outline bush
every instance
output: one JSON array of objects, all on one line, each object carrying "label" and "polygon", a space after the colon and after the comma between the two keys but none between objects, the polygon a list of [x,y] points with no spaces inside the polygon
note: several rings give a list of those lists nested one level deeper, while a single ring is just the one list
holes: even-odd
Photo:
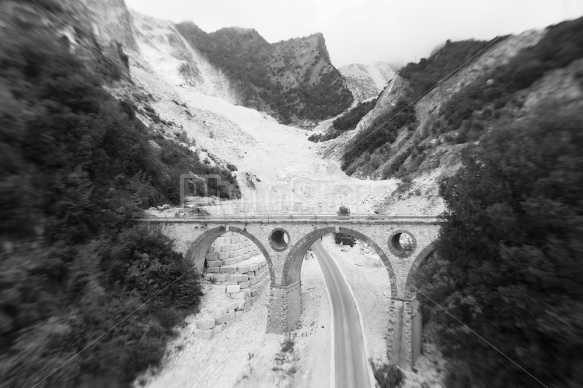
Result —
[{"label": "bush", "polygon": [[350,208],[347,207],[342,205],[343,206],[340,206],[337,212],[338,215],[350,215]]},{"label": "bush", "polygon": [[356,242],[356,238],[352,236],[346,234],[340,233],[335,233],[334,236],[334,240],[336,244],[340,245],[348,245],[352,248],[354,246]]},{"label": "bush", "polygon": [[379,366],[373,364],[373,373],[374,377],[380,388],[396,388],[400,387],[404,384],[405,378],[404,374],[400,368],[393,364],[383,364]]}]

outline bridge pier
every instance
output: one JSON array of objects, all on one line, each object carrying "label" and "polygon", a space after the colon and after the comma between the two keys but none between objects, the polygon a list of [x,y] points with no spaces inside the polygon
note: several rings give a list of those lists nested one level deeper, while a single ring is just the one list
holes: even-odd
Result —
[{"label": "bridge pier", "polygon": [[267,331],[273,333],[286,333],[293,330],[301,315],[302,308],[301,303],[301,281],[298,281],[293,284],[285,286],[272,284],[270,290],[270,303],[267,327]]},{"label": "bridge pier", "polygon": [[421,351],[421,318],[419,310],[419,303],[417,299],[391,298],[390,309],[390,316],[387,346],[387,353],[389,362],[403,367],[413,367]]}]

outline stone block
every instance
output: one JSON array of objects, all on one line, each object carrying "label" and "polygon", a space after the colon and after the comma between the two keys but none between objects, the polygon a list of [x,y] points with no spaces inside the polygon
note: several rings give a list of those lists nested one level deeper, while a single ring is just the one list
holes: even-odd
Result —
[{"label": "stone block", "polygon": [[252,286],[258,283],[260,281],[255,277],[251,278],[249,280],[250,285]]},{"label": "stone block", "polygon": [[235,258],[230,258],[222,260],[224,266],[225,265],[236,265],[238,262],[239,261]]},{"label": "stone block", "polygon": [[239,285],[241,289],[249,288],[250,286],[250,282],[248,281],[246,282],[240,282]]},{"label": "stone block", "polygon": [[228,293],[235,293],[240,292],[240,286],[238,285],[230,285],[226,287],[227,294]]},{"label": "stone block", "polygon": [[215,335],[221,332],[225,329],[225,325],[223,324],[222,324],[215,326],[215,328],[213,330],[213,334],[215,334]]},{"label": "stone block", "polygon": [[217,326],[221,325],[233,319],[233,315],[231,313],[227,313],[214,318]]},{"label": "stone block", "polygon": [[207,274],[212,278],[210,279],[215,279],[215,281],[219,282],[223,282],[227,280],[227,274],[218,274],[212,273],[214,274]]},{"label": "stone block", "polygon": [[245,300],[243,299],[239,300],[234,300],[234,303],[238,304],[237,305],[236,310],[239,311],[244,309],[245,305]]},{"label": "stone block", "polygon": [[219,258],[222,260],[228,259],[229,257],[229,252],[222,252],[219,254]]},{"label": "stone block", "polygon": [[230,281],[226,281],[222,283],[224,284],[222,285],[227,286],[231,286],[236,285],[239,283]]},{"label": "stone block", "polygon": [[258,263],[254,263],[250,265],[250,267],[249,271],[255,271],[259,268],[259,264]]},{"label": "stone block", "polygon": [[221,267],[221,273],[235,273],[237,272],[237,268],[234,266],[230,265],[226,265]]},{"label": "stone block", "polygon": [[232,274],[231,273],[230,278],[231,281],[242,282],[248,281],[248,276],[243,274]]},{"label": "stone block", "polygon": [[251,288],[248,288],[243,290],[248,297],[252,295],[251,290]]},{"label": "stone block", "polygon": [[223,264],[221,260],[208,260],[208,258],[206,263],[208,268],[209,267],[219,267]]},{"label": "stone block", "polygon": [[238,265],[237,268],[238,272],[241,273],[246,273],[250,271],[251,269],[251,265]]},{"label": "stone block", "polygon": [[206,272],[209,273],[219,273],[220,271],[220,267],[207,267]]},{"label": "stone block", "polygon": [[208,253],[206,257],[206,260],[209,261],[213,261],[218,259],[218,253]]},{"label": "stone block", "polygon": [[228,257],[233,258],[237,258],[238,256],[238,255],[237,251],[230,251],[229,254],[230,256]]},{"label": "stone block", "polygon": [[[247,293],[245,292],[240,292],[236,293],[230,294],[231,298],[234,299],[240,300],[242,299],[246,299],[247,295]],[[248,288],[247,290],[249,290]]]},{"label": "stone block", "polygon": [[199,320],[196,325],[197,329],[204,330],[211,329],[215,327],[215,322],[214,318],[206,318]]},{"label": "stone block", "polygon": [[221,316],[227,313],[228,311],[226,306],[220,306],[213,309],[209,310],[209,313],[215,318],[219,316]]},{"label": "stone block", "polygon": [[214,329],[204,330],[195,329],[194,332],[195,337],[201,338],[204,339],[211,339],[214,335]]},{"label": "stone block", "polygon": [[228,312],[229,312],[236,311],[234,310],[238,307],[238,303],[235,301],[233,301],[226,305]]}]

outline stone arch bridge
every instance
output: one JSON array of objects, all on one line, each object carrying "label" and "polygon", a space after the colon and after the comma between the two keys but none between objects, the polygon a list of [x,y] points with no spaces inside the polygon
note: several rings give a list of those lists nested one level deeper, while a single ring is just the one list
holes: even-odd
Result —
[{"label": "stone arch bridge", "polygon": [[390,283],[391,294],[388,351],[390,360],[403,366],[412,366],[420,351],[420,322],[413,283],[414,273],[421,262],[431,254],[439,228],[439,220],[434,217],[397,216],[393,217],[375,216],[262,216],[244,217],[154,218],[142,220],[175,240],[175,246],[202,274],[206,255],[212,243],[225,232],[239,233],[254,242],[266,258],[271,280],[268,331],[282,333],[293,329],[301,315],[301,266],[307,251],[316,240],[330,233],[339,232],[351,235],[362,240],[375,250],[385,265]]}]

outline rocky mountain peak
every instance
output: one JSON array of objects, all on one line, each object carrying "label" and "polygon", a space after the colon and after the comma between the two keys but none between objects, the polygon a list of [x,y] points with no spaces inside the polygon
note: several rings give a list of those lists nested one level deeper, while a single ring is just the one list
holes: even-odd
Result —
[{"label": "rocky mountain peak", "polygon": [[386,87],[388,82],[394,77],[395,73],[391,66],[385,62],[375,62],[377,63],[367,65],[363,64],[352,64],[341,67],[339,70],[345,78],[348,86],[356,100],[363,101],[378,96],[381,91]]}]

